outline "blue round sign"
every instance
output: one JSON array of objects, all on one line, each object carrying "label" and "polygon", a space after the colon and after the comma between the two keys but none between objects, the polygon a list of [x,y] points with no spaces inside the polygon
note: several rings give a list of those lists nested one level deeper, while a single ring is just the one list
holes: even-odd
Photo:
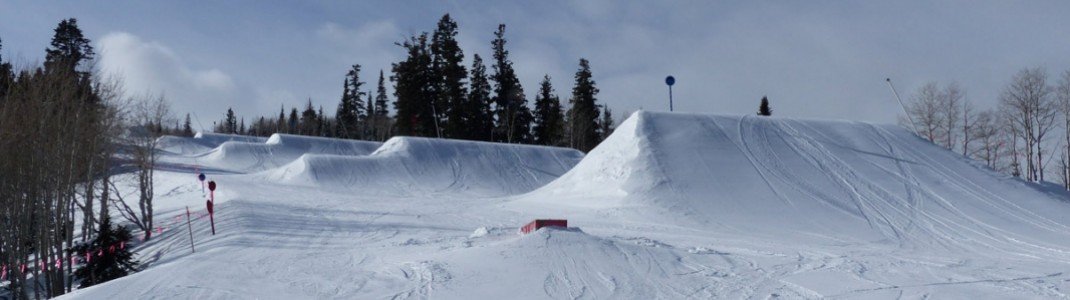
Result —
[{"label": "blue round sign", "polygon": [[675,78],[672,76],[667,76],[665,80],[665,83],[670,86],[674,85],[675,81]]},{"label": "blue round sign", "polygon": [[200,173],[198,176],[198,178],[200,181],[204,181],[206,178],[205,174],[204,173]]}]

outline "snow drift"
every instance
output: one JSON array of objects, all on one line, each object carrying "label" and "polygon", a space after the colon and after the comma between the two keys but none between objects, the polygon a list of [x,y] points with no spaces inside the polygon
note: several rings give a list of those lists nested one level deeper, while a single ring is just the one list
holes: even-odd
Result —
[{"label": "snow drift", "polygon": [[369,156],[359,157],[332,155],[304,155],[290,164],[268,172],[265,176],[285,183],[310,186],[350,188],[366,193],[405,196],[448,193],[462,193],[487,196],[507,195],[528,192],[549,182],[572,168],[584,155],[580,152],[572,149],[523,145],[409,137],[396,137],[389,140]]},{"label": "snow drift", "polygon": [[826,243],[861,242],[923,248],[954,249],[996,249],[1005,254],[1030,257],[1048,257],[1070,262],[1070,206],[1063,192],[1050,192],[981,167],[959,155],[933,145],[896,126],[883,126],[853,122],[800,120],[775,118],[636,112],[571,171],[546,186],[520,198],[518,206],[560,206],[599,210],[631,210],[652,218],[706,228],[744,232],[777,240],[804,240]]}]

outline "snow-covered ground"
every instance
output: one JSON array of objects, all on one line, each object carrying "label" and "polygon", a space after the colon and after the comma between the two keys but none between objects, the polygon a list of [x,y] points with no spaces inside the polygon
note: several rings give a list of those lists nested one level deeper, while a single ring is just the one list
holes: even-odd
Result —
[{"label": "snow-covered ground", "polygon": [[[184,298],[209,299],[260,298],[276,299],[313,298],[371,299],[382,298],[566,299],[795,298],[1070,298],[1070,195],[1003,176],[922,140],[897,127],[850,122],[636,112],[588,156],[569,149],[416,138],[394,138],[372,151],[367,144],[288,136],[239,141],[223,135],[166,139],[163,171],[158,172],[157,205],[164,233],[135,248],[146,270],[121,279],[75,292],[65,297],[101,299]],[[218,183],[215,237],[203,212],[205,199],[195,175],[201,169]],[[545,229],[521,237],[516,229],[533,218],[567,218],[572,229]],[[193,232],[197,252],[192,254],[184,217],[186,205],[194,210]]]}]

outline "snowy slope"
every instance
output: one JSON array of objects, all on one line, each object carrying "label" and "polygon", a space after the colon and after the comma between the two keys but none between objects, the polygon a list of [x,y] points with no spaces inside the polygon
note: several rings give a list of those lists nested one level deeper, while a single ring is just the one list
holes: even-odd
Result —
[{"label": "snowy slope", "polygon": [[459,193],[487,196],[499,196],[517,194],[530,191],[556,178],[570,169],[582,158],[583,153],[571,149],[452,140],[409,137],[396,137],[389,140],[371,155],[363,157],[328,155],[305,155],[290,164],[266,173],[267,178],[290,184],[323,187],[345,187],[369,194],[402,196]]},{"label": "snowy slope", "polygon": [[640,112],[619,127],[613,136],[589,154],[576,168],[544,188],[523,197],[520,202],[539,203],[594,209],[629,209],[646,214],[654,213],[656,220],[688,219],[677,223],[703,228],[759,233],[774,239],[824,243],[861,242],[931,250],[954,251],[983,250],[992,254],[1055,259],[1070,262],[1070,205],[1064,195],[1053,196],[1035,187],[973,165],[964,158],[923,141],[896,127],[847,122],[789,120],[757,117],[717,116]]},{"label": "snowy slope", "polygon": [[[177,220],[187,205],[201,214],[205,202],[192,167],[158,172],[157,200],[164,233],[135,248],[147,269],[134,275],[73,293],[70,298],[103,299],[168,298],[227,299],[337,298],[342,299],[551,299],[870,298],[1005,299],[1070,297],[1070,204],[1066,193],[1042,188],[994,173],[896,127],[852,122],[638,112],[621,124],[611,137],[585,156],[566,149],[413,138],[393,138],[369,156],[305,154],[278,168],[208,174],[218,183],[216,223],[219,235],[211,236],[206,218],[196,218],[192,225],[197,251],[192,254],[188,230]],[[517,228],[535,217],[568,218],[571,230],[544,229],[525,237],[516,234]],[[202,160],[196,169],[226,169],[226,161]]]}]

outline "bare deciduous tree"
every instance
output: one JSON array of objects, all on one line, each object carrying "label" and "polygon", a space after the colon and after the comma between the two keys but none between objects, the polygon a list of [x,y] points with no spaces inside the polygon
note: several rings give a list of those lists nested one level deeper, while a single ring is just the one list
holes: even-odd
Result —
[{"label": "bare deciduous tree", "polygon": [[153,205],[154,195],[154,172],[159,153],[159,138],[162,134],[161,129],[163,124],[171,121],[171,113],[169,105],[163,96],[156,96],[146,95],[133,100],[130,116],[129,131],[126,135],[126,143],[130,148],[129,154],[131,162],[136,168],[137,187],[138,193],[138,209],[134,211],[120,196],[113,202],[118,208],[123,217],[143,230],[145,240],[151,239],[154,226],[154,209]]},{"label": "bare deciduous tree", "polygon": [[944,88],[938,97],[940,109],[939,112],[939,117],[943,122],[941,130],[943,131],[943,146],[948,149],[953,149],[955,145],[955,131],[958,130],[957,124],[959,123],[961,116],[960,114],[965,97],[965,92],[960,88],[958,84],[953,82]]},{"label": "bare deciduous tree", "polygon": [[1013,77],[1011,83],[1001,92],[1000,101],[1002,109],[1007,115],[1012,128],[1016,134],[1015,138],[1021,138],[1024,143],[1024,151],[1026,166],[1025,174],[1028,181],[1044,181],[1044,157],[1043,144],[1049,132],[1055,127],[1058,114],[1057,102],[1050,96],[1051,90],[1047,83],[1047,74],[1042,68],[1028,68],[1020,71]]},{"label": "bare deciduous tree", "polygon": [[1062,155],[1062,166],[1061,170],[1064,186],[1068,190],[1070,190],[1070,160],[1070,132],[1070,70],[1066,70],[1061,76],[1055,88],[1055,94],[1063,119],[1064,139],[1064,147]]},{"label": "bare deciduous tree", "polygon": [[944,123],[941,117],[941,92],[936,82],[929,82],[917,90],[911,97],[911,102],[908,106],[907,110],[911,117],[916,123],[914,127],[918,130],[917,134],[933,143],[939,141],[940,128]]}]

